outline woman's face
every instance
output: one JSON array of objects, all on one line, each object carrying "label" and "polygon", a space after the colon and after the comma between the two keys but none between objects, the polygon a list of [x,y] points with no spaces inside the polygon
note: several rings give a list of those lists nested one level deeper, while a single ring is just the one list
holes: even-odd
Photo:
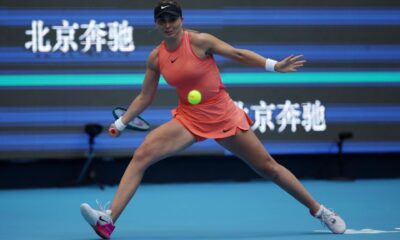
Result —
[{"label": "woman's face", "polygon": [[164,38],[173,38],[177,36],[180,32],[182,29],[182,17],[170,16],[169,17],[157,19],[156,24],[157,27]]}]

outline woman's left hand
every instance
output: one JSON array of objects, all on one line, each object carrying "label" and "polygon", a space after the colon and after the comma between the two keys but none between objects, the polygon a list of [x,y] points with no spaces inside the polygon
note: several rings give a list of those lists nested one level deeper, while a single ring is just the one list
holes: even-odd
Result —
[{"label": "woman's left hand", "polygon": [[297,68],[302,67],[306,61],[302,59],[303,55],[299,55],[295,56],[293,55],[291,55],[278,62],[277,63],[275,66],[275,71],[278,72],[296,72],[297,70]]}]

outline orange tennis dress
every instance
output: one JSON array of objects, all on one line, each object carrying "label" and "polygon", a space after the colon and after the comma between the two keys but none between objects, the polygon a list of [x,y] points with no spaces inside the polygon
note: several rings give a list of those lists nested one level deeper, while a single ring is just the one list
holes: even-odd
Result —
[{"label": "orange tennis dress", "polygon": [[[185,31],[178,47],[173,51],[168,50],[164,41],[160,45],[158,56],[158,62],[160,71],[167,83],[176,88],[179,99],[179,103],[177,107],[172,110],[172,117],[178,121],[200,141],[208,138],[219,139],[235,135],[238,129],[244,130],[248,130],[253,122],[245,112],[236,106],[226,91],[221,79],[219,70],[213,57],[211,56],[201,60],[193,51],[190,41],[190,36],[189,32]],[[192,105],[188,102],[187,97],[188,93],[195,89],[201,92],[202,98],[201,102],[196,105]]]}]

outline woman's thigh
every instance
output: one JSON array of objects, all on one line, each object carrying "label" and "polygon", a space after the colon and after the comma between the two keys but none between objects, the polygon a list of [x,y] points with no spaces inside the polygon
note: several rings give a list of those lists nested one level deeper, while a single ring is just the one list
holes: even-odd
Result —
[{"label": "woman's thigh", "polygon": [[247,131],[242,131],[238,132],[235,136],[232,136],[227,138],[216,140],[219,144],[240,158],[252,167],[256,169],[262,169],[266,163],[273,163],[275,162],[258,138],[251,129]]},{"label": "woman's thigh", "polygon": [[144,158],[150,164],[167,157],[172,155],[190,146],[196,141],[194,136],[177,121],[173,119],[155,129],[150,132],[146,137],[144,141],[138,149],[136,150],[134,158]]}]

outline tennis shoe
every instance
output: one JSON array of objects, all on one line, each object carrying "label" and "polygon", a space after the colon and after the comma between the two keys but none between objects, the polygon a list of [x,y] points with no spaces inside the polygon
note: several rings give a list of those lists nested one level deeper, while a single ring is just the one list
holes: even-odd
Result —
[{"label": "tennis shoe", "polygon": [[319,219],[320,219],[321,223],[327,227],[332,233],[337,234],[343,234],[346,230],[346,224],[344,220],[332,210],[328,209],[322,205],[321,206],[319,210],[314,216]]},{"label": "tennis shoe", "polygon": [[110,237],[115,227],[111,216],[111,210],[105,210],[97,200],[97,202],[100,210],[96,210],[92,208],[89,204],[85,203],[83,203],[80,207],[81,213],[84,218],[99,236],[104,239],[110,239]]}]

